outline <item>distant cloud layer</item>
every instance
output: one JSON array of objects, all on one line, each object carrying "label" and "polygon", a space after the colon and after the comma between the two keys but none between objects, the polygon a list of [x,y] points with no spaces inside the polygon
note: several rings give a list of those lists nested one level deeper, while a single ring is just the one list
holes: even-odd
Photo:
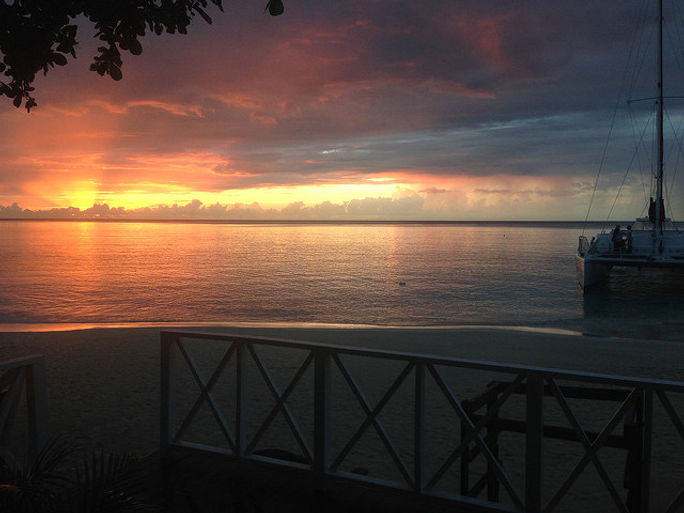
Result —
[{"label": "distant cloud layer", "polygon": [[[588,0],[552,2],[350,0],[304,0],[288,4],[284,17],[266,17],[254,2],[227,2],[225,14],[214,13],[214,25],[195,24],[187,37],[146,37],[141,57],[124,56],[124,80],[115,83],[86,70],[97,42],[82,34],[77,60],[37,81],[39,108],[29,115],[1,104],[0,206],[0,216],[107,216],[234,219],[487,218],[583,218],[593,194],[593,186],[632,35],[641,1],[599,3]],[[595,198],[597,212],[607,211],[630,163],[635,122],[646,120],[648,112],[637,111],[617,125],[612,133],[620,148],[605,164]],[[648,165],[641,172],[633,165],[634,172],[623,183],[621,208],[641,209],[648,197]],[[670,195],[682,198],[682,180],[669,183]]]},{"label": "distant cloud layer", "polygon": [[97,204],[83,210],[74,207],[37,210],[23,209],[16,203],[9,206],[0,206],[0,219],[71,219],[174,220],[336,220],[423,219],[427,213],[422,209],[424,201],[420,197],[406,198],[367,198],[360,200],[353,200],[346,204],[334,204],[327,201],[309,207],[301,202],[292,203],[280,209],[264,208],[257,203],[225,205],[218,204],[204,205],[198,199],[184,205],[162,205],[127,210],[122,207],[111,207],[107,204]]},{"label": "distant cloud layer", "polygon": [[[556,179],[550,182],[540,181],[535,177],[520,178],[497,176],[485,181],[465,179],[453,190],[431,188],[420,191],[397,187],[390,196],[355,198],[342,202],[323,201],[306,203],[298,200],[279,208],[260,205],[260,202],[223,204],[218,202],[205,205],[199,198],[185,203],[163,204],[134,208],[98,203],[86,208],[70,207],[39,209],[22,208],[18,203],[0,207],[0,219],[58,219],[223,220],[328,220],[347,221],[370,220],[546,220],[584,219],[584,207],[593,191],[592,184]],[[609,213],[621,219],[629,219],[638,214],[643,214],[646,207],[645,199],[639,188],[628,185],[623,190],[623,205],[616,209],[612,208],[614,197],[612,192],[598,191],[595,195],[595,219],[606,220]]]}]

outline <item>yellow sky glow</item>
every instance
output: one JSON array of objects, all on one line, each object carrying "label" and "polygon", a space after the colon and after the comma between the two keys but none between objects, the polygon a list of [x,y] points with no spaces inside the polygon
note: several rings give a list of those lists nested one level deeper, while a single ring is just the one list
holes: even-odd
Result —
[{"label": "yellow sky glow", "polygon": [[239,189],[217,192],[194,191],[182,186],[174,186],[155,184],[136,184],[135,188],[129,190],[109,191],[99,190],[95,181],[80,181],[71,183],[68,188],[43,194],[41,204],[32,205],[31,208],[46,208],[57,205],[67,205],[82,209],[90,208],[95,204],[107,204],[113,207],[123,207],[128,210],[163,204],[185,204],[197,199],[206,205],[218,203],[223,204],[248,204],[257,203],[264,208],[280,209],[290,204],[300,202],[310,206],[327,201],[337,204],[344,203],[356,198],[375,197],[391,197],[397,185],[396,183],[361,184],[338,184],[268,187]]}]

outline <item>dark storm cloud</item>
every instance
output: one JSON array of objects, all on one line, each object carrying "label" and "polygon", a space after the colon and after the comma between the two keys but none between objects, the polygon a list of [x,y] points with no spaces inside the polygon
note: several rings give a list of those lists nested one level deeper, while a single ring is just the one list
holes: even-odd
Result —
[{"label": "dark storm cloud", "polygon": [[[211,192],[258,187],[345,183],[385,173],[444,178],[463,176],[488,177],[503,175],[543,178],[573,177],[573,194],[590,193],[609,123],[641,2],[549,1],[367,1],[304,0],[288,4],[285,17],[266,17],[254,2],[226,3],[226,14],[213,13],[214,25],[194,25],[187,37],[146,37],[141,57],[125,56],[124,80],[116,83],[86,70],[97,43],[82,36],[78,60],[37,81],[41,112],[29,120],[10,115],[1,119],[7,128],[1,147],[6,158],[0,169],[5,198],[24,189],[24,183],[68,166],[44,165],[51,157],[68,159],[68,154],[90,155],[98,183],[112,187],[123,182],[134,189],[136,181],[173,185],[181,180],[194,190]],[[185,158],[199,163],[187,170],[146,175],[155,166],[175,166]],[[620,182],[624,159],[605,167],[610,185]],[[415,189],[427,195],[444,196],[449,187],[421,184]],[[39,144],[27,150],[23,134],[43,133]],[[617,139],[632,135],[631,124],[622,124],[613,132]],[[510,188],[512,195],[529,190]],[[366,203],[368,213],[378,205]]]}]

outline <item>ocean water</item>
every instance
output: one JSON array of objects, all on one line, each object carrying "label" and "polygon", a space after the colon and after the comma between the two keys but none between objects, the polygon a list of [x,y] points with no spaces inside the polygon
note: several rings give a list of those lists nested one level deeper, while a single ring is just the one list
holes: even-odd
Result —
[{"label": "ocean water", "polygon": [[581,224],[563,223],[487,223],[307,224],[289,223],[257,224],[4,221],[0,223],[0,323],[112,323],[121,322],[312,323],[396,326],[445,326],[465,324],[531,325],[590,319],[628,320],[643,319],[660,322],[680,322],[684,316],[684,277],[668,272],[615,271],[607,283],[587,295],[575,284],[574,255]]}]

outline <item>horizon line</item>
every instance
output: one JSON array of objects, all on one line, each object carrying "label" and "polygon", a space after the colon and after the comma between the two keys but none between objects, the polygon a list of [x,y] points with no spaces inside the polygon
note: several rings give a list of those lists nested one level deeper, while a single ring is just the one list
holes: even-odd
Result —
[{"label": "horizon line", "polygon": [[0,217],[0,222],[7,221],[85,222],[124,223],[176,223],[199,224],[469,224],[473,223],[478,224],[602,224],[627,223],[631,221],[619,220],[536,220],[532,219],[524,220],[448,220],[420,219],[360,219],[356,220],[344,219],[224,219],[208,218],[204,219],[190,218],[135,218],[111,217]]}]

